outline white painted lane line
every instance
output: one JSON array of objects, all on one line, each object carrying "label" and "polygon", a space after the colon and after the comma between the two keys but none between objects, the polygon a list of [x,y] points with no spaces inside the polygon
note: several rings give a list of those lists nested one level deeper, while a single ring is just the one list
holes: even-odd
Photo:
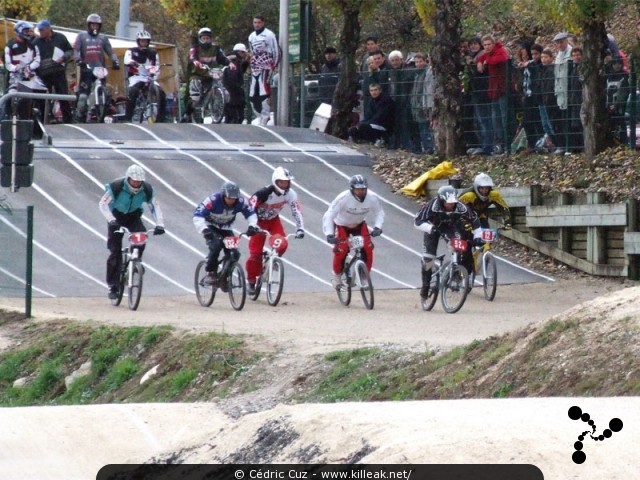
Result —
[{"label": "white painted lane line", "polygon": [[[0,272],[4,273],[5,275],[22,284],[26,286],[26,280],[22,278],[15,275],[4,268],[0,267]],[[34,290],[46,296],[48,296],[54,298],[57,296],[53,294],[36,287],[32,285],[33,290]],[[0,290],[2,290],[1,287]]]}]

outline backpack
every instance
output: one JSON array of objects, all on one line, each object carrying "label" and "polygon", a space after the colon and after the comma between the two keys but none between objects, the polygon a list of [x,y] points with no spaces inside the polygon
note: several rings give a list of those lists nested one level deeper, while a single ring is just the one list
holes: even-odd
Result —
[{"label": "backpack", "polygon": [[[124,183],[125,179],[123,178],[113,181],[109,185],[113,194],[114,201],[122,191],[124,187]],[[147,203],[150,203],[153,195],[153,191],[151,186],[147,182],[143,182],[142,187],[145,193]]]}]

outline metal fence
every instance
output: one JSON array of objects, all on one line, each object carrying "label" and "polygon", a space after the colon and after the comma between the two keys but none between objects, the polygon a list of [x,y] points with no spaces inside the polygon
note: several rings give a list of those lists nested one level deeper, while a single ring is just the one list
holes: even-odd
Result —
[{"label": "metal fence", "polygon": [[[467,150],[473,149],[474,153],[515,153],[524,150],[546,152],[579,152],[583,150],[583,133],[580,117],[583,79],[579,65],[569,61],[567,76],[556,79],[554,66],[532,65],[524,69],[509,62],[497,84],[503,85],[502,93],[496,95],[496,89],[490,90],[489,79],[475,74],[475,65],[467,66],[461,74],[463,108],[460,117],[463,130],[463,139]],[[638,148],[636,131],[640,110],[638,85],[634,67],[613,60],[605,65],[605,88],[603,92],[611,125],[611,134],[617,143]],[[418,128],[412,110],[414,81],[418,69],[404,67],[401,72],[390,70],[376,77],[385,92],[391,95],[396,104],[395,124],[390,146],[419,152],[419,146],[415,145]],[[291,112],[290,125],[308,127],[315,111],[322,102],[330,102],[337,75],[306,74],[304,78],[304,94],[299,77],[292,79]],[[360,107],[357,112],[362,116],[368,99],[367,85],[371,80],[367,74],[360,74]],[[558,102],[558,84],[565,84],[566,103]],[[304,121],[300,123],[300,111],[304,111]]]}]

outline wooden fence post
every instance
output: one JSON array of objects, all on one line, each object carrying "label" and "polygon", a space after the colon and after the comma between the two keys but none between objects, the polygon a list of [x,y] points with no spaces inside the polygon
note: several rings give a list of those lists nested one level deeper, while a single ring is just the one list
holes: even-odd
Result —
[{"label": "wooden fence post", "polygon": [[[586,260],[594,264],[605,264],[607,260],[606,245],[606,236],[604,227],[587,227],[587,243]],[[591,192],[587,194],[587,204],[597,204],[604,203],[605,197],[604,192]]]},{"label": "wooden fence post", "polygon": [[[571,253],[571,227],[560,227],[558,230],[558,238],[557,245],[559,249],[566,252]],[[567,193],[560,193],[558,196],[558,205],[571,205],[571,196]]]},{"label": "wooden fence post", "polygon": [[[542,205],[542,190],[540,185],[531,185],[530,190],[531,206],[538,206]],[[542,230],[538,228],[529,228],[529,235],[535,239],[541,240],[542,236]]]},{"label": "wooden fence post", "polygon": [[[626,232],[638,232],[638,201],[634,198],[627,199],[627,225]],[[627,277],[631,280],[640,280],[640,255],[635,255],[631,254],[626,256],[627,262]]]}]

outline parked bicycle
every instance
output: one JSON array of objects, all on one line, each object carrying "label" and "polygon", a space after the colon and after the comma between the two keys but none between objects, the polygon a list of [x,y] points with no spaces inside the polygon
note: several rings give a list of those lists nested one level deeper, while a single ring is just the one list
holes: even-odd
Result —
[{"label": "parked bicycle", "polygon": [[374,290],[369,271],[366,265],[363,248],[365,239],[362,235],[350,235],[347,240],[342,240],[343,243],[348,243],[350,250],[345,263],[345,267],[343,271],[341,284],[336,289],[340,303],[345,306],[350,305],[352,288],[356,288],[360,290],[365,307],[370,310],[374,308]]},{"label": "parked bicycle", "polygon": [[111,300],[112,306],[117,306],[121,303],[125,290],[127,291],[128,303],[129,309],[134,310],[138,308],[141,298],[143,283],[143,278],[145,270],[140,257],[140,248],[147,243],[149,236],[147,232],[131,232],[125,227],[121,227],[114,233],[119,233],[128,238],[128,245],[123,245],[122,252],[122,259],[120,272],[117,286],[118,288],[117,297]]},{"label": "parked bicycle", "polygon": [[480,247],[473,247],[474,268],[474,272],[471,277],[470,284],[473,288],[475,284],[475,278],[481,270],[483,288],[485,299],[489,301],[493,301],[495,297],[497,288],[497,277],[498,279],[496,260],[494,255],[491,251],[491,246],[497,239],[499,229],[482,229],[482,238],[484,245]]},{"label": "parked bicycle", "polygon": [[444,254],[437,256],[434,262],[433,270],[429,290],[429,296],[421,301],[423,310],[430,311],[435,304],[440,291],[443,309],[448,313],[455,313],[461,309],[465,302],[469,291],[469,274],[466,268],[459,263],[459,257],[467,251],[468,245],[467,241],[459,237],[448,238],[445,234],[441,234],[447,243],[448,251]]},{"label": "parked bicycle", "polygon": [[199,101],[196,106],[192,115],[192,123],[204,123],[204,118],[211,118],[211,123],[220,124],[224,118],[224,108],[229,99],[229,94],[222,82],[224,68],[211,68],[207,65],[203,65],[202,69],[205,69],[213,80],[210,88],[202,90]]},{"label": "parked bicycle", "polygon": [[208,277],[206,269],[207,260],[202,260],[196,265],[194,282],[197,299],[201,306],[208,307],[213,303],[218,288],[224,292],[228,293],[231,305],[236,310],[242,310],[245,304],[247,291],[245,273],[239,261],[240,255],[238,248],[241,236],[247,237],[247,233],[242,233],[238,236],[234,235],[223,238],[223,246],[224,254],[222,259],[219,263],[217,274],[217,283],[211,283]]},{"label": "parked bicycle", "polygon": [[145,122],[150,123],[155,123],[164,119],[164,113],[160,109],[162,105],[161,98],[161,88],[156,79],[161,66],[170,66],[173,64],[163,64],[159,65],[150,65],[148,66],[140,65],[138,75],[145,76],[146,78],[137,98],[132,121],[141,123]]},{"label": "parked bicycle", "polygon": [[260,276],[256,279],[255,292],[250,298],[254,301],[258,299],[263,283],[265,284],[267,302],[272,306],[276,306],[279,302],[283,291],[284,281],[284,264],[277,251],[280,247],[285,239],[287,240],[296,235],[292,233],[285,236],[279,235],[273,235],[267,231],[263,230],[259,233],[267,233],[267,239],[270,249],[263,251],[262,271]]}]

